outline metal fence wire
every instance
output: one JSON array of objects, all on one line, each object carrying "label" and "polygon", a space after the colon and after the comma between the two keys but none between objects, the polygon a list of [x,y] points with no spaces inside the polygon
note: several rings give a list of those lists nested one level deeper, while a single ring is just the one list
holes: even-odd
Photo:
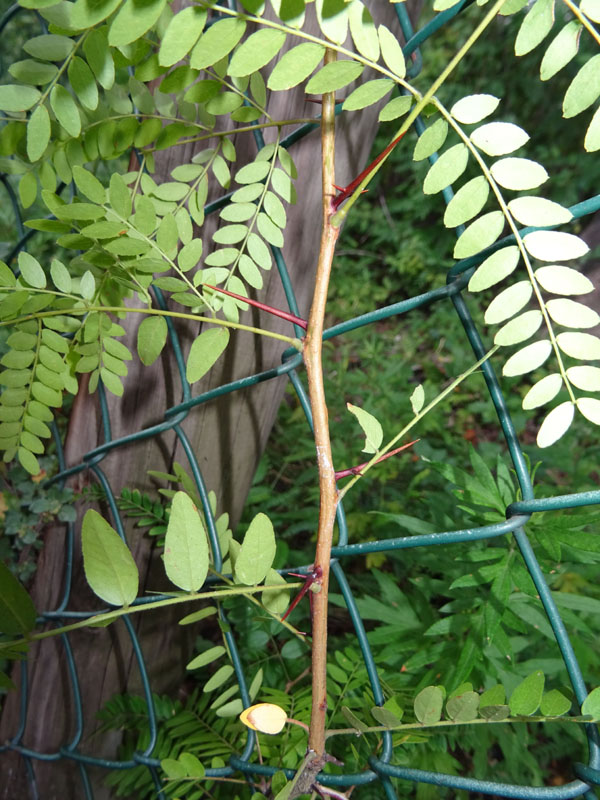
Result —
[{"label": "metal fence wire", "polygon": [[[481,527],[351,544],[342,503],[338,509],[339,541],[333,549],[332,570],[345,601],[365,665],[375,704],[383,705],[385,698],[360,614],[345,574],[344,564],[358,556],[378,552],[385,553],[406,548],[446,546],[512,534],[530,574],[559,649],[577,701],[581,706],[588,693],[567,631],[532,548],[525,527],[533,514],[600,504],[600,490],[539,499],[535,497],[525,457],[494,370],[488,360],[481,368],[516,475],[523,499],[506,507],[506,521]],[[180,424],[200,405],[241,389],[287,374],[311,425],[311,413],[308,399],[297,372],[303,359],[294,349],[283,352],[281,365],[193,397],[186,379],[185,365],[175,330],[169,325],[170,344],[176,361],[183,390],[181,401],[164,411],[164,422],[117,439],[111,437],[110,413],[101,386],[99,392],[105,436],[104,444],[87,453],[78,465],[65,469],[61,440],[55,428],[55,438],[60,468],[56,481],[63,483],[75,474],[90,470],[104,489],[115,526],[123,537],[123,526],[115,495],[100,463],[111,452],[169,430],[174,431],[183,447],[202,502],[217,569],[222,567],[214,517],[199,464]],[[32,798],[44,798],[44,789],[37,784],[33,767],[36,761],[55,762],[68,758],[81,778],[80,798],[94,798],[88,767],[125,770],[143,765],[149,770],[157,797],[165,798],[158,771],[160,763],[154,754],[157,738],[157,716],[144,654],[129,618],[122,619],[132,642],[145,701],[149,729],[148,746],[129,760],[97,758],[81,751],[84,698],[80,694],[77,670],[71,653],[68,633],[60,636],[64,655],[64,680],[69,682],[75,710],[74,733],[54,753],[43,753],[23,745],[29,709],[26,661],[22,662],[20,716],[12,738],[0,745],[0,754],[11,750],[21,755],[27,774]],[[600,785],[600,742],[596,726],[588,723],[585,728],[589,753],[587,764],[576,763],[571,766],[577,779],[559,786],[542,787],[501,783],[393,765],[392,732],[383,732],[383,747],[371,756],[363,771],[353,774],[322,774],[318,780],[325,786],[340,788],[374,783],[379,797],[398,798],[390,777],[486,795],[535,800],[564,800],[582,795],[595,798],[594,786]],[[459,262],[449,271],[445,286],[349,320],[325,331],[324,340],[436,303],[452,303],[476,360],[482,358],[486,351],[462,293],[475,268],[494,251],[506,245],[514,237],[507,237],[478,255]],[[419,48],[434,32],[452,20],[469,3],[465,0],[439,15],[415,33],[402,3],[395,4],[399,24],[406,43],[404,49],[413,77],[422,68]],[[207,769],[205,775],[220,778],[236,775],[271,776],[278,769],[252,761],[256,735],[249,730],[245,747],[226,767]],[[56,607],[39,613],[38,625],[60,625],[98,613],[70,611],[70,569],[66,569],[61,603]],[[7,261],[12,262],[36,232],[25,230],[18,202],[7,175],[0,175],[6,196],[14,210],[18,240]],[[234,630],[225,633],[244,707],[250,704],[247,681]],[[272,249],[291,312],[298,313],[291,279],[280,250]],[[569,209],[577,220],[600,209],[600,194]],[[13,5],[0,20],[0,37],[10,24],[19,25],[20,6]],[[65,541],[65,564],[73,563],[75,531],[70,523]],[[281,143],[289,148],[315,125],[303,126]],[[212,214],[228,202],[228,195],[207,206],[204,213]],[[260,131],[254,133],[258,149],[264,145]],[[415,125],[419,135],[426,127],[421,118]],[[452,190],[443,192],[446,203],[451,200]],[[45,32],[44,19],[38,18]]]}]

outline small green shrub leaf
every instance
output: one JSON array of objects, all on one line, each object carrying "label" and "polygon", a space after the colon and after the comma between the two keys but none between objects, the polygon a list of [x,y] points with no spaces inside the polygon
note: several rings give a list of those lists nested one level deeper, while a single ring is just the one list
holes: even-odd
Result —
[{"label": "small green shrub leaf", "polygon": [[359,110],[374,104],[391,91],[395,84],[391,79],[378,79],[369,81],[356,88],[346,99],[343,104],[343,110]]},{"label": "small green shrub leaf", "polygon": [[570,401],[565,401],[551,411],[550,411],[543,421],[537,436],[536,440],[538,447],[543,448],[550,446],[560,439],[568,430],[573,420],[575,408],[574,404]]},{"label": "small green shrub leaf", "polygon": [[424,389],[421,383],[414,389],[411,395],[410,400],[413,412],[415,415],[419,413],[424,406],[425,398]]},{"label": "small green shrub leaf", "polygon": [[439,118],[420,135],[415,147],[413,154],[413,160],[418,161],[426,159],[442,147],[447,137],[448,129],[448,124],[445,119]]},{"label": "small green shrub leaf", "polygon": [[270,519],[263,513],[259,513],[253,519],[244,537],[239,554],[236,560],[234,572],[236,580],[246,585],[256,585],[263,580],[272,566],[276,548],[274,530]]},{"label": "small green shrub leaf", "polygon": [[18,258],[18,263],[21,274],[26,283],[35,288],[42,289],[46,287],[46,276],[40,264],[35,258],[25,251],[20,251]]},{"label": "small green shrub leaf", "polygon": [[590,334],[575,332],[560,333],[556,338],[560,349],[568,355],[574,358],[582,360],[596,360],[600,359],[600,339],[596,336]]},{"label": "small green shrub leaf", "polygon": [[448,699],[446,706],[446,710],[448,717],[456,722],[466,722],[476,718],[479,705],[479,693],[472,691],[466,691],[458,695],[454,695]]},{"label": "small green shrub leaf", "polygon": [[62,85],[55,85],[50,94],[50,103],[58,121],[67,133],[71,136],[78,137],[81,131],[81,120],[78,108],[71,94]]},{"label": "small green shrub leaf", "polygon": [[29,594],[1,559],[0,561],[0,631],[7,635],[25,635],[34,629],[36,619],[36,611],[31,598]]},{"label": "small green shrub leaf", "polygon": [[374,718],[379,724],[391,729],[397,727],[402,724],[401,717],[384,707],[374,706],[376,707],[371,708],[371,713]]},{"label": "small green shrub leaf", "polygon": [[394,120],[406,114],[410,109],[412,102],[412,97],[409,95],[404,95],[392,99],[382,108],[379,114],[379,122]]},{"label": "small green shrub leaf", "polygon": [[186,669],[189,670],[197,669],[211,663],[227,652],[223,646],[215,646],[205,651],[194,658],[186,665]]},{"label": "small green shrub leaf", "polygon": [[583,715],[591,715],[595,720],[600,719],[600,688],[595,688],[587,697],[584,702],[581,709]]},{"label": "small green shrub leaf", "polygon": [[544,687],[545,679],[544,673],[540,670],[536,670],[516,687],[509,700],[509,707],[512,715],[517,716],[531,716],[538,710],[541,702]]},{"label": "small green shrub leaf", "polygon": [[221,686],[230,678],[234,671],[233,667],[230,665],[224,665],[215,673],[203,687],[203,692],[207,693],[213,691]]},{"label": "small green shrub leaf", "polygon": [[15,112],[24,112],[31,108],[41,97],[40,91],[32,87],[8,84],[0,86],[0,111]]},{"label": "small green shrub leaf", "polygon": [[141,4],[138,0],[125,0],[110,26],[108,37],[108,44],[114,47],[121,47],[129,44],[140,38],[157,22],[165,7],[167,0],[147,0]]},{"label": "small green shrub leaf", "polygon": [[93,592],[104,601],[114,606],[129,606],[138,594],[138,570],[128,547],[118,534],[103,517],[91,508],[85,514],[81,533],[84,568],[86,578]]},{"label": "small green shrub leaf", "polygon": [[550,31],[554,23],[554,0],[536,0],[523,20],[515,42],[515,55],[522,56],[537,47]]},{"label": "small green shrub leaf", "polygon": [[205,581],[208,570],[209,558],[207,535],[201,518],[191,498],[185,492],[179,491],[174,494],[165,540],[164,561],[166,574],[171,582],[184,591],[197,592]]},{"label": "small green shrub leaf", "polygon": [[552,717],[562,716],[570,710],[572,703],[563,693],[556,689],[543,694],[540,706],[540,711],[542,715]]},{"label": "small green shrub leaf", "polygon": [[196,43],[204,28],[207,11],[196,6],[192,6],[184,9],[173,16],[162,38],[158,56],[159,64],[163,66],[169,67],[184,58]]},{"label": "small green shrub leaf", "polygon": [[380,51],[378,34],[371,14],[368,8],[359,0],[355,0],[349,4],[349,20],[351,36],[358,52],[366,58],[372,61],[378,61]]},{"label": "small green shrub leaf", "polygon": [[32,114],[27,124],[27,154],[30,161],[33,162],[41,158],[45,151],[50,139],[51,125],[48,111],[45,105],[39,105]]},{"label": "small green shrub leaf", "polygon": [[426,725],[433,724],[441,720],[444,697],[444,694],[441,687],[437,686],[428,686],[419,692],[414,701],[414,712],[418,721]]}]

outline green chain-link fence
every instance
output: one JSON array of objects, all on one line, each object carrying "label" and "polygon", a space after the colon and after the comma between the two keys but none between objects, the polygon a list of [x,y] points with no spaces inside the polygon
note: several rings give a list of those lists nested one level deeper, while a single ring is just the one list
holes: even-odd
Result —
[{"label": "green chain-link fence", "polygon": [[[578,704],[587,697],[587,690],[569,637],[524,528],[534,513],[556,511],[600,503],[600,490],[536,499],[521,446],[493,367],[486,361],[481,368],[524,499],[507,507],[505,522],[481,527],[351,544],[341,502],[338,508],[339,543],[333,548],[332,570],[345,601],[363,657],[375,703],[382,706],[385,698],[362,620],[344,570],[344,562],[368,553],[389,552],[406,548],[446,546],[512,534],[533,581],[558,646]],[[109,453],[170,430],[175,433],[185,453],[202,502],[217,571],[223,566],[214,519],[199,463],[181,424],[198,406],[235,391],[287,374],[311,425],[310,405],[297,371],[302,366],[302,356],[292,349],[282,353],[282,366],[252,375],[192,397],[177,334],[168,318],[170,343],[183,389],[181,401],[164,411],[164,422],[117,439],[112,437],[110,414],[102,388],[98,387],[105,443],[84,455],[80,464],[66,469],[58,430],[54,431],[61,472],[52,480],[63,483],[80,472],[91,471],[104,490],[115,527],[124,539],[124,530],[115,495],[102,469],[102,461]],[[0,754],[10,750],[20,754],[27,772],[32,798],[44,798],[44,788],[36,784],[33,766],[36,761],[57,762],[67,758],[80,773],[82,799],[95,797],[89,776],[90,766],[110,770],[128,770],[143,764],[147,767],[159,798],[164,798],[159,777],[159,760],[154,756],[157,740],[157,717],[144,655],[130,619],[122,618],[130,638],[145,699],[149,730],[148,746],[129,760],[96,758],[81,751],[85,697],[80,694],[77,670],[67,633],[60,637],[74,709],[74,733],[53,753],[41,753],[23,744],[29,710],[26,661],[22,662],[20,720],[10,740],[0,745]],[[344,788],[379,782],[383,797],[398,798],[390,777],[487,795],[542,800],[563,800],[585,794],[594,798],[593,786],[600,784],[600,741],[595,724],[584,726],[589,749],[588,764],[578,763],[571,766],[578,779],[555,787],[539,787],[506,784],[391,765],[393,754],[392,732],[383,732],[383,748],[371,756],[363,772],[320,776],[319,781],[325,786]],[[476,256],[460,261],[449,272],[445,286],[338,324],[325,332],[324,339],[331,339],[361,327],[439,302],[452,303],[476,359],[484,357],[485,349],[462,293],[474,269],[493,252],[511,241],[509,236]],[[412,77],[421,69],[420,45],[469,5],[463,0],[415,33],[402,3],[395,6],[405,42],[404,55],[411,58]],[[94,615],[99,611],[79,612],[70,609],[72,568],[74,556],[75,530],[70,524],[65,539],[65,575],[61,601],[57,607],[40,612],[39,625],[61,625]],[[277,769],[251,761],[255,748],[255,734],[249,730],[245,747],[226,767],[206,770],[207,777],[225,777],[241,773],[248,777],[273,775]],[[25,232],[17,199],[6,175],[0,175],[7,200],[14,210],[18,240],[6,261],[12,263],[36,232]],[[234,629],[224,633],[244,706],[250,703],[243,661],[239,653]],[[291,313],[298,313],[292,282],[279,249],[272,249]],[[600,209],[600,195],[570,208],[576,220]],[[14,4],[0,19],[0,38],[9,25],[18,25],[21,7]],[[281,142],[289,148],[315,126],[305,124]],[[205,214],[213,213],[229,202],[229,194],[206,206]],[[259,150],[264,144],[260,130],[253,133]],[[426,128],[423,120],[417,120],[416,131],[420,134]],[[446,203],[452,198],[452,190],[443,192]],[[156,289],[157,302],[164,307],[160,290]],[[293,571],[307,572],[309,568],[300,566]],[[45,33],[45,22],[39,17],[40,24]]]}]

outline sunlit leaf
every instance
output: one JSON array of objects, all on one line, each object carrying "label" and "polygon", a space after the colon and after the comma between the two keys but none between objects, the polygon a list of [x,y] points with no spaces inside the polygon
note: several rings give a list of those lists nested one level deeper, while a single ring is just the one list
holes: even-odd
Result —
[{"label": "sunlit leaf", "polygon": [[548,178],[548,173],[542,165],[529,159],[511,157],[502,159],[491,165],[491,172],[495,181],[503,187],[509,189],[517,191],[530,190],[536,188],[545,182]]},{"label": "sunlit leaf", "polygon": [[600,323],[600,315],[593,309],[581,303],[564,298],[558,298],[547,301],[547,308],[552,319],[557,323],[566,327],[577,328],[590,328]]},{"label": "sunlit leaf", "polygon": [[364,69],[363,65],[351,60],[342,60],[328,63],[318,71],[309,81],[306,87],[307,94],[321,94],[336,91],[343,88],[361,75]]},{"label": "sunlit leaf", "polygon": [[411,395],[410,400],[413,412],[415,415],[419,413],[424,406],[425,398],[424,390],[422,384],[419,384],[414,390]]},{"label": "sunlit leaf", "polygon": [[108,35],[108,41],[111,46],[120,47],[129,44],[142,37],[158,20],[166,4],[166,0],[147,0],[143,4],[136,0],[126,0],[111,23]]},{"label": "sunlit leaf", "polygon": [[576,387],[585,391],[600,391],[600,368],[591,366],[574,366],[567,369],[567,377]]},{"label": "sunlit leaf", "polygon": [[496,156],[505,155],[518,149],[524,145],[529,139],[529,135],[521,128],[513,123],[501,122],[491,122],[483,125],[473,131],[470,136],[473,143],[482,151],[491,156]]},{"label": "sunlit leaf", "polygon": [[382,57],[387,67],[396,75],[401,78],[405,78],[406,70],[405,60],[401,46],[396,37],[384,26],[380,25],[378,29],[378,34]]},{"label": "sunlit leaf", "polygon": [[231,58],[228,69],[228,74],[234,77],[241,77],[246,76],[260,69],[275,57],[285,42],[287,36],[284,32],[269,28],[263,28],[253,33],[236,49]]},{"label": "sunlit leaf", "polygon": [[600,339],[596,336],[587,333],[571,332],[557,334],[556,340],[561,350],[571,357],[583,360],[596,360],[600,359]]},{"label": "sunlit leaf", "polygon": [[301,83],[311,74],[323,58],[326,49],[315,43],[303,43],[286,52],[276,64],[270,73],[267,82],[268,88],[276,91],[287,90]]},{"label": "sunlit leaf", "polygon": [[517,56],[522,56],[537,47],[550,31],[554,22],[554,0],[536,0],[528,12],[523,21],[519,30],[515,43],[515,52]]},{"label": "sunlit leaf", "polygon": [[180,11],[173,16],[162,37],[158,55],[159,64],[170,67],[185,57],[195,44],[204,28],[207,14],[206,10],[195,6],[191,6]]},{"label": "sunlit leaf", "polygon": [[594,424],[600,425],[600,399],[585,397],[583,398],[578,398],[577,403],[578,410],[580,411],[583,416]]},{"label": "sunlit leaf", "polygon": [[416,161],[424,160],[440,149],[443,145],[446,139],[448,131],[448,124],[445,119],[439,118],[422,133],[417,141],[413,154],[413,160]]},{"label": "sunlit leaf", "polygon": [[359,110],[374,104],[391,91],[395,84],[391,79],[376,79],[365,83],[355,89],[345,100],[343,104],[343,110]]},{"label": "sunlit leaf", "polygon": [[576,116],[595,102],[600,95],[600,53],[585,62],[576,75],[567,90],[563,102],[563,117],[568,118]]},{"label": "sunlit leaf", "polygon": [[512,273],[516,268],[520,259],[520,253],[519,249],[515,244],[504,248],[497,251],[490,256],[480,265],[471,278],[468,286],[469,290],[475,292],[482,291],[499,282]]},{"label": "sunlit leaf", "polygon": [[543,320],[541,312],[537,310],[534,310],[525,312],[507,323],[499,330],[494,339],[494,343],[501,346],[505,346],[517,344],[528,339],[535,334],[539,328]]},{"label": "sunlit leaf", "polygon": [[167,576],[178,588],[192,592],[198,591],[206,579],[209,561],[207,535],[201,518],[191,498],[185,492],[177,491],[173,498],[165,540],[163,559]]},{"label": "sunlit leaf", "polygon": [[560,439],[567,431],[573,421],[575,406],[570,400],[562,403],[551,411],[549,413],[543,421],[537,436],[537,443],[538,447],[543,448],[550,446]]},{"label": "sunlit leaf", "polygon": [[276,544],[273,526],[269,518],[263,513],[258,513],[253,519],[244,537],[239,554],[235,562],[234,573],[237,581],[247,585],[256,585],[262,581],[271,567],[275,556]]},{"label": "sunlit leaf", "polygon": [[512,285],[503,291],[494,298],[488,307],[485,313],[484,320],[486,324],[497,324],[513,316],[521,310],[529,301],[533,292],[533,288],[530,280],[523,280]]},{"label": "sunlit leaf", "polygon": [[558,393],[563,385],[563,381],[560,374],[554,373],[543,378],[531,387],[523,399],[522,406],[525,410],[530,410],[550,402]]},{"label": "sunlit leaf", "polygon": [[441,191],[446,188],[459,178],[466,168],[469,156],[469,152],[465,144],[460,143],[450,148],[442,154],[439,158],[430,168],[425,178],[422,191],[426,194],[434,194]]},{"label": "sunlit leaf", "polygon": [[508,204],[508,208],[515,218],[525,226],[548,227],[563,224],[572,220],[572,213],[566,208],[559,204],[541,197],[527,196],[513,199]]},{"label": "sunlit leaf", "polygon": [[220,326],[203,331],[194,341],[189,353],[186,366],[186,379],[191,383],[198,381],[208,372],[226,349],[230,335],[228,329]]},{"label": "sunlit leaf", "polygon": [[589,252],[589,247],[581,238],[573,234],[555,231],[535,231],[525,235],[523,239],[525,246],[530,254],[537,259],[548,262],[569,260],[580,258]]},{"label": "sunlit leaf", "polygon": [[582,714],[591,716],[595,719],[600,719],[600,687],[594,689],[586,698],[583,703],[581,708]]},{"label": "sunlit leaf", "polygon": [[527,373],[539,368],[547,359],[552,351],[552,346],[550,340],[542,340],[533,343],[518,351],[508,359],[503,369],[503,375],[511,377]]},{"label": "sunlit leaf", "polygon": [[552,265],[538,268],[534,273],[541,286],[547,291],[555,294],[568,295],[588,294],[594,290],[594,286],[588,277],[575,269],[561,265]]},{"label": "sunlit leaf", "polygon": [[493,113],[496,109],[500,101],[499,98],[489,94],[473,94],[465,97],[455,103],[450,110],[451,115],[462,124],[475,124]]},{"label": "sunlit leaf", "polygon": [[468,221],[477,215],[482,209],[486,202],[489,195],[489,184],[487,180],[484,176],[479,176],[470,180],[460,188],[452,198],[448,204],[444,216],[444,225],[447,227],[455,227]]},{"label": "sunlit leaf", "polygon": [[496,241],[500,235],[505,223],[504,214],[500,211],[493,211],[483,215],[470,224],[459,237],[454,247],[453,257],[457,259],[467,258],[485,249]]},{"label": "sunlit leaf", "polygon": [[353,0],[349,6],[349,14],[350,32],[356,48],[358,52],[366,58],[372,61],[378,61],[380,51],[378,34],[371,14],[368,8],[359,0]]}]

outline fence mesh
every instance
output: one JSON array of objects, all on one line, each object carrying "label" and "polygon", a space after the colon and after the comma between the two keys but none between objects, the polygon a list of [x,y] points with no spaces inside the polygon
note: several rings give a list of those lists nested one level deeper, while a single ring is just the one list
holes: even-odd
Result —
[{"label": "fence mesh", "polygon": [[[449,546],[512,534],[539,595],[539,600],[551,627],[578,705],[588,694],[570,638],[524,528],[534,514],[600,504],[600,490],[536,499],[523,450],[492,364],[486,361],[481,370],[516,474],[523,499],[506,507],[506,521],[481,527],[357,543],[350,542],[342,502],[337,515],[339,538],[333,549],[332,571],[344,598],[366,668],[375,704],[383,705],[385,697],[360,614],[343,567],[354,558],[379,551],[384,553],[407,548]],[[287,374],[311,426],[310,403],[298,374],[303,357],[293,349],[284,351],[281,365],[192,397],[176,332],[168,320],[170,343],[183,389],[181,402],[164,410],[164,422],[117,439],[111,437],[110,414],[102,388],[98,388],[106,441],[85,455],[79,464],[66,469],[60,436],[54,431],[61,472],[52,480],[63,483],[80,472],[91,471],[104,490],[115,527],[124,539],[124,528],[115,493],[102,470],[102,460],[110,453],[172,429],[185,452],[202,503],[217,570],[222,566],[214,517],[198,460],[180,424],[202,404],[232,392]],[[64,653],[64,668],[75,708],[74,735],[53,753],[39,752],[23,745],[29,708],[27,684],[28,664],[22,661],[20,717],[13,736],[0,746],[0,753],[13,750],[23,758],[32,798],[44,798],[44,789],[37,784],[33,764],[70,759],[82,782],[79,797],[91,800],[94,796],[88,768],[127,770],[142,765],[149,770],[158,798],[165,798],[159,777],[160,762],[154,755],[157,739],[157,716],[144,653],[131,622],[126,616],[122,621],[131,640],[145,700],[149,731],[147,747],[129,760],[96,758],[81,751],[83,708],[87,698],[81,696],[76,666],[72,655],[68,633],[59,637]],[[399,797],[390,777],[487,795],[535,800],[564,800],[581,795],[595,798],[594,786],[600,785],[600,739],[595,725],[584,725],[588,747],[588,762],[571,765],[577,779],[559,786],[542,787],[502,783],[392,765],[394,750],[391,731],[383,733],[383,747],[369,758],[364,770],[353,774],[322,774],[318,780],[325,786],[342,788],[378,783],[384,796],[390,800]],[[462,294],[475,268],[493,252],[515,239],[509,236],[475,256],[459,261],[449,272],[445,286],[346,321],[325,331],[324,340],[437,303],[452,303],[476,361],[487,352]],[[421,70],[420,47],[431,35],[458,15],[469,3],[464,0],[415,32],[402,3],[395,6],[412,78]],[[272,776],[278,769],[254,761],[255,734],[249,730],[245,747],[226,767],[206,770],[207,777],[223,778],[234,775]],[[84,613],[71,610],[71,569],[66,570],[60,605],[39,613],[38,625],[63,625],[104,609]],[[0,174],[7,201],[13,206],[18,240],[7,260],[12,263],[20,251],[26,248],[35,231],[26,231],[18,201],[7,175]],[[244,706],[250,705],[247,679],[233,629],[224,633]],[[292,279],[279,249],[272,249],[291,313],[298,313]],[[600,194],[569,209],[576,220],[600,209]],[[15,4],[0,19],[0,37],[10,24],[18,26],[21,7]],[[65,564],[73,563],[75,530],[70,524],[65,539]],[[290,148],[315,125],[303,125],[281,143]],[[206,215],[214,213],[229,201],[228,194],[205,208]],[[265,145],[260,131],[254,133],[257,149]],[[426,127],[421,118],[414,125],[419,135]],[[443,191],[446,204],[451,200],[452,190]],[[164,306],[160,290],[156,289],[157,302]],[[44,20],[38,16],[42,31],[46,32]],[[307,570],[301,564],[289,570]]]}]

